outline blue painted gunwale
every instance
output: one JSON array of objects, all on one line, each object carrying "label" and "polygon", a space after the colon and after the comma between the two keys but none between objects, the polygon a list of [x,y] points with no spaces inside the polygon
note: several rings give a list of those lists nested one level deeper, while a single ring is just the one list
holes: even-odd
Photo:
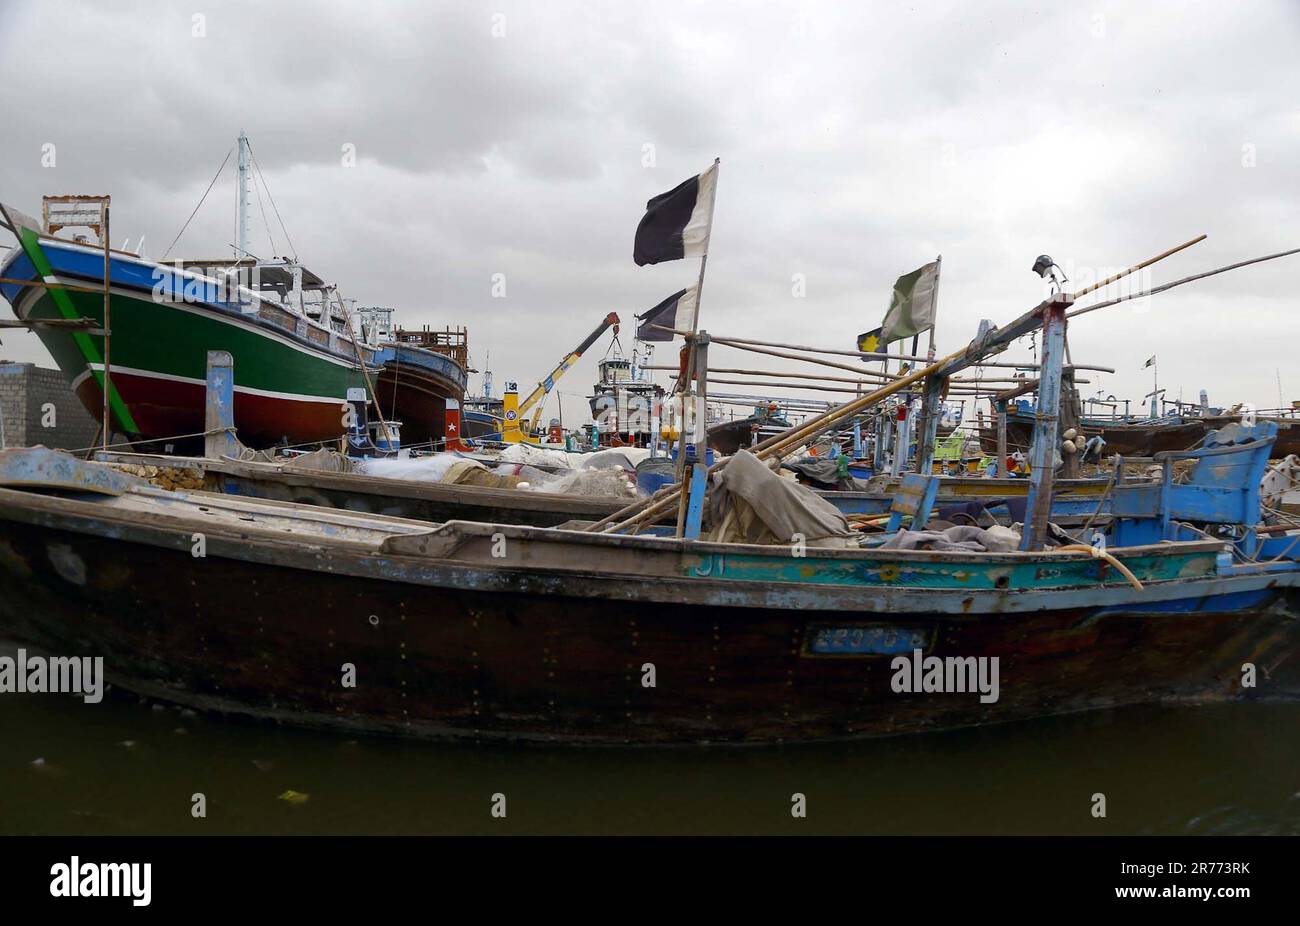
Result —
[{"label": "blue painted gunwale", "polygon": [[409,366],[417,367],[442,377],[454,384],[463,391],[467,384],[468,373],[448,356],[415,346],[394,343],[375,348],[374,363],[391,364],[394,370]]},{"label": "blue painted gunwale", "polygon": [[[335,350],[300,334],[295,330],[273,324],[254,312],[245,311],[246,304],[214,298],[222,290],[215,280],[187,270],[179,270],[164,264],[110,252],[110,287],[153,298],[157,285],[177,304],[234,317],[291,340],[312,352],[355,363],[356,359],[350,349]],[[56,275],[97,286],[103,283],[103,250],[43,237],[39,242]],[[0,277],[37,280],[39,276],[22,248],[14,247],[0,266]],[[17,313],[24,291],[35,288],[7,282],[0,285],[0,292]],[[326,331],[330,330],[307,319],[307,324]],[[258,303],[262,301],[254,294],[251,298]],[[365,352],[373,349],[359,345]]]},{"label": "blue painted gunwale", "polygon": [[[896,557],[823,560],[734,552],[684,556],[683,573],[686,577],[747,582],[774,582],[825,585],[939,589],[949,590],[1030,591],[1085,586],[1128,585],[1127,580],[1102,559],[1057,557],[1054,562],[977,562],[928,561]],[[1208,577],[1217,574],[1215,552],[1170,553],[1119,557],[1142,583]]]},{"label": "blue painted gunwale", "polygon": [[[189,551],[195,529],[207,532],[209,554],[279,567],[353,575],[412,586],[662,604],[889,615],[937,618],[947,614],[973,620],[984,614],[1077,610],[1085,615],[1105,606],[1140,612],[1161,601],[1216,599],[1225,594],[1268,590],[1275,595],[1300,583],[1296,568],[1275,572],[1240,567],[1219,575],[1211,566],[1220,544],[1203,543],[1111,551],[1139,570],[1147,556],[1191,565],[1198,576],[1149,580],[1142,591],[1084,570],[1073,585],[1064,583],[1079,566],[1097,568],[1093,558],[1058,554],[937,554],[920,552],[807,551],[838,582],[760,579],[752,569],[732,574],[724,563],[722,580],[708,574],[717,565],[695,568],[719,554],[734,561],[775,559],[761,548],[454,521],[430,530],[426,523],[371,516],[367,523],[392,526],[392,535],[377,546],[325,537],[300,528],[292,534],[240,520],[221,523],[180,509],[226,497],[209,493],[149,493],[175,512],[152,515],[113,507],[110,503],[42,496],[0,489],[0,517],[127,542]],[[952,577],[932,585],[900,584],[897,579],[868,583],[864,564],[959,562],[1011,565],[1016,582],[1003,589],[954,586]],[[1036,565],[1051,567],[1054,586],[1022,586]],[[304,521],[329,518],[324,512],[293,514],[300,506],[270,502],[277,513]],[[511,554],[508,561],[491,557],[496,534],[507,537]],[[899,569],[899,578],[921,571]],[[857,573],[841,571],[856,564]]]}]

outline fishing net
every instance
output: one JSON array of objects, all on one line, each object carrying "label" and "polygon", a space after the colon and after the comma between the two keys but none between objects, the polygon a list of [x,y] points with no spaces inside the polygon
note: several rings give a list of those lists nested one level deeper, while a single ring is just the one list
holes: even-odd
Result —
[{"label": "fishing net", "polygon": [[546,493],[592,497],[635,498],[638,494],[635,483],[623,468],[585,468],[560,475],[529,480],[528,489]]}]

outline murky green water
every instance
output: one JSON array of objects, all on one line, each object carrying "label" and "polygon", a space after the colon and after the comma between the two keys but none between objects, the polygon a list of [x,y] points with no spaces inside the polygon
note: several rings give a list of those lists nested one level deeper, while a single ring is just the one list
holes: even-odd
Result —
[{"label": "murky green water", "polygon": [[[88,706],[69,696],[0,694],[0,833],[84,834],[219,833],[978,833],[1300,833],[1300,704],[1245,704],[1207,708],[1137,708],[970,731],[873,741],[850,746],[748,749],[598,750],[480,747],[334,735],[154,707],[122,694]],[[191,794],[207,795],[207,819],[191,818]],[[1091,794],[1106,794],[1107,819],[1091,817]],[[807,796],[807,819],[790,816],[792,793]],[[506,819],[490,816],[492,794],[506,794]],[[301,804],[277,798],[287,790],[309,795]]]}]

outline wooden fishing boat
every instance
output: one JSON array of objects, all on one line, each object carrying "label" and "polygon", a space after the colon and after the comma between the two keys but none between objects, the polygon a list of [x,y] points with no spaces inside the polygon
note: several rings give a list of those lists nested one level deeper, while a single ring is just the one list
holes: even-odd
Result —
[{"label": "wooden fishing boat", "polygon": [[393,343],[380,346],[374,360],[383,364],[376,378],[375,393],[380,407],[386,417],[398,420],[402,425],[404,445],[441,448],[446,434],[446,414],[448,398],[459,402],[463,394],[467,377],[466,370],[450,357],[414,344]]},{"label": "wooden fishing boat", "polygon": [[779,414],[775,403],[756,406],[751,414],[742,418],[710,425],[707,430],[708,445],[720,455],[730,455],[773,433],[778,433],[790,427],[790,422]]},{"label": "wooden fishing boat", "polygon": [[[1283,458],[1293,454],[1300,455],[1300,418],[1269,415],[1259,415],[1256,419],[1260,422],[1270,422],[1276,426],[1278,435],[1273,451],[1274,458]],[[1233,415],[1220,415],[1207,417],[1204,420],[1208,429],[1219,429],[1241,419],[1241,414]]]},{"label": "wooden fishing boat", "polygon": [[[1023,478],[993,477],[945,477],[937,477],[936,506],[983,505],[995,516],[1006,516],[1012,520],[1022,520],[1030,488],[1030,482]],[[1050,514],[1054,521],[1065,524],[1109,514],[1108,488],[1112,480],[1102,477],[1087,477],[1055,480]],[[829,491],[819,493],[846,514],[873,514],[885,512],[900,489],[902,478],[895,476],[879,476],[868,479],[866,491]]]},{"label": "wooden fishing boat", "polygon": [[[1208,419],[1178,416],[1155,421],[1130,422],[1083,418],[1078,425],[1085,439],[1099,435],[1105,440],[1105,453],[1129,456],[1149,457],[1161,452],[1182,451],[1194,446],[1214,428],[1223,426],[1227,421],[1212,422]],[[1012,450],[1025,450],[1030,446],[1035,422],[1033,411],[1009,409],[1007,419],[1007,446]],[[980,447],[986,453],[996,453],[998,445],[996,419],[991,423],[984,423],[980,429]]]},{"label": "wooden fishing boat", "polygon": [[293,467],[289,461],[278,463],[161,455],[102,452],[95,457],[100,461],[137,467],[157,467],[165,471],[179,470],[191,476],[185,482],[201,485],[204,491],[262,499],[290,502],[359,513],[372,513],[436,523],[451,520],[465,520],[550,527],[574,520],[591,521],[604,517],[627,503],[627,498],[574,495],[380,477],[357,473],[307,471]]},{"label": "wooden fishing boat", "polygon": [[[166,443],[189,449],[202,443],[208,352],[225,351],[233,360],[235,426],[244,445],[257,448],[333,441],[344,435],[348,394],[367,386],[366,369],[374,360],[374,351],[353,334],[346,307],[334,287],[292,258],[258,260],[248,251],[248,197],[253,157],[246,135],[239,135],[237,245],[234,258],[195,258],[163,262],[108,247],[106,197],[45,196],[40,222],[0,203],[0,221],[16,235],[19,244],[0,260],[0,295],[10,303],[19,321],[34,329],[87,410],[109,430],[135,441]],[[78,227],[99,235],[99,246],[55,235]]]},{"label": "wooden fishing boat", "polygon": [[[226,350],[235,360],[235,416],[241,441],[253,447],[332,440],[344,434],[343,411],[349,389],[364,387],[362,364],[373,361],[371,349],[355,343],[341,318],[315,318],[274,297],[273,289],[290,287],[296,279],[304,290],[325,284],[302,268],[265,264],[255,267],[264,292],[231,285],[229,275],[254,270],[252,260],[197,260],[161,264],[114,250],[109,261],[112,338],[113,430],[137,441],[200,434],[204,431],[205,367],[208,350]],[[87,318],[103,324],[103,298],[97,291],[50,289],[42,281],[92,290],[103,285],[104,259],[103,249],[46,237],[23,228],[17,247],[0,264],[0,277],[34,281],[30,284],[3,283],[0,292],[24,321]],[[87,411],[99,420],[103,413],[104,338],[99,334],[42,326],[35,329]]]},{"label": "wooden fishing boat", "polygon": [[398,328],[393,322],[394,308],[370,306],[358,308],[356,314],[367,343],[375,349],[374,363],[382,364],[375,378],[374,398],[384,418],[401,422],[404,447],[442,448],[447,435],[447,407],[459,408],[464,399],[469,367],[467,333],[463,328],[432,329],[428,325],[419,330]]},{"label": "wooden fishing boat", "polygon": [[[770,547],[461,522],[440,525],[199,492],[168,492],[74,460],[25,475],[11,467],[0,490],[0,629],[12,639],[49,652],[102,654],[109,681],[131,691],[191,706],[327,727],[424,736],[574,743],[767,743],[849,738],[957,727],[1152,701],[1294,695],[1297,691],[1296,537],[1262,539],[1249,560],[1233,559],[1222,541],[1168,539],[1110,549],[1106,561],[1085,552],[941,553],[920,551]],[[944,661],[999,659],[1001,693],[899,691],[897,658],[910,655]],[[1166,485],[1125,502],[1134,524]],[[1258,688],[1241,687],[1245,664],[1258,667]]]},{"label": "wooden fishing boat", "polygon": [[[99,452],[95,458],[102,462],[182,471],[190,476],[183,481],[213,492],[394,516],[430,522],[458,520],[554,527],[566,522],[600,520],[627,504],[627,498],[577,495],[377,477],[359,473],[307,471],[286,463],[255,462],[230,459],[113,452]],[[947,478],[939,479],[936,503],[939,509],[978,504],[1006,522],[1023,520],[1029,482],[1023,479]],[[1052,505],[1053,520],[1063,524],[1108,514],[1109,506],[1104,494],[1106,479],[1060,480]],[[846,515],[886,515],[898,490],[898,478],[880,477],[868,491],[830,491],[818,493]]]},{"label": "wooden fishing boat", "polygon": [[[1242,415],[1193,416],[1181,415],[1146,421],[1118,421],[1103,419],[1082,418],[1079,425],[1085,439],[1099,434],[1105,441],[1105,453],[1128,456],[1149,457],[1159,453],[1186,450],[1204,439],[1208,433],[1240,420]],[[1279,436],[1272,452],[1278,458],[1300,453],[1300,419],[1292,418],[1259,416],[1256,420],[1276,423]],[[1034,424],[1033,412],[1009,411],[1007,426],[1007,447],[1022,450],[1029,446]],[[997,430],[995,421],[980,428],[980,446],[985,453],[995,453],[997,449]]]}]

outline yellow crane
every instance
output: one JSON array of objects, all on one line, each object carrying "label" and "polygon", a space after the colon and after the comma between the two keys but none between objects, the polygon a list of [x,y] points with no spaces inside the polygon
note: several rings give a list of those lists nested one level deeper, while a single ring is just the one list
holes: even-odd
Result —
[{"label": "yellow crane", "polygon": [[[542,400],[554,387],[555,383],[605,331],[612,327],[616,336],[619,330],[620,320],[616,313],[611,312],[601,322],[574,350],[567,354],[550,374],[538,383],[531,393],[519,403],[513,421],[507,395],[503,436],[505,442],[516,443],[535,433],[537,422],[543,410]],[[521,431],[518,422],[522,422],[527,426]],[[527,417],[531,409],[532,417]]]}]

